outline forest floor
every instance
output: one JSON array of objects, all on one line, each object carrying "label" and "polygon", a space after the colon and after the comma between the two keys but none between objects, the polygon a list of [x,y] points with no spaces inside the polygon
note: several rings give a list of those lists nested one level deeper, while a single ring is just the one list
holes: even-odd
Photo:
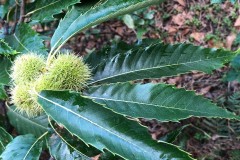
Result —
[{"label": "forest floor", "polygon": [[[154,38],[167,43],[187,42],[206,47],[223,48],[231,50],[235,50],[239,47],[240,41],[240,35],[238,35],[240,28],[240,3],[232,4],[229,1],[221,4],[210,4],[210,0],[173,0],[136,12],[127,17],[123,17],[105,22],[73,37],[64,47],[82,55],[98,50],[104,46],[120,40],[124,41],[128,43],[133,43],[137,41],[137,37],[148,38]],[[183,149],[191,153],[195,158],[200,159],[235,160],[240,159],[240,122],[220,119],[190,118],[177,123],[172,122],[168,123],[161,123],[155,120],[146,120],[142,119],[142,123],[147,126],[153,138],[157,140],[166,138],[167,134],[177,130],[179,135],[172,141]],[[223,80],[225,75],[228,71],[230,67],[227,66],[215,71],[211,74],[207,74],[199,72],[194,72],[175,77],[171,77],[154,80],[144,80],[143,83],[155,82],[162,82],[174,85],[178,87],[196,91],[196,93],[204,96],[220,106],[239,114],[240,112],[240,85],[237,81],[227,82]]]}]

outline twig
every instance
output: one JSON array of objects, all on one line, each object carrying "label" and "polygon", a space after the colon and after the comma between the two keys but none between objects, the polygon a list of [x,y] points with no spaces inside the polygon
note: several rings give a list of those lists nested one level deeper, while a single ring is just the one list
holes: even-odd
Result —
[{"label": "twig", "polygon": [[5,22],[1,17],[0,19],[0,23],[1,27],[4,27]]},{"label": "twig", "polygon": [[17,25],[17,15],[18,9],[18,5],[16,3],[15,9],[14,22],[14,24],[12,28],[11,33],[12,35],[14,33]]},{"label": "twig", "polygon": [[22,0],[21,6],[20,9],[20,18],[18,23],[20,24],[21,23],[24,21],[25,13],[25,1],[27,0]]},{"label": "twig", "polygon": [[4,21],[4,35],[8,35],[9,33],[9,23]]},{"label": "twig", "polygon": [[227,122],[229,123],[227,125],[229,130],[233,133],[236,133],[233,128],[232,128],[230,123],[232,122],[228,119]]},{"label": "twig", "polygon": [[192,124],[190,124],[188,125],[200,131],[206,136],[210,139],[211,139],[211,136],[206,132],[202,129]]},{"label": "twig", "polygon": [[0,23],[3,27],[4,22],[2,18],[0,16]]}]

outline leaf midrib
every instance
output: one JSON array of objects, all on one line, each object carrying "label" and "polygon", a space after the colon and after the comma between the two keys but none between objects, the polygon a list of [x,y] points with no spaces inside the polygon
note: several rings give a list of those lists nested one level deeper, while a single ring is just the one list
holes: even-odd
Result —
[{"label": "leaf midrib", "polygon": [[[137,148],[138,148],[146,153],[148,153],[148,151],[143,150],[140,146],[136,145],[133,143],[121,137],[113,132],[110,131],[110,130],[103,128],[105,127],[100,126],[94,122],[91,121],[87,119],[79,114],[78,114],[63,106],[59,104],[44,97],[38,94],[39,97],[49,102],[62,108],[69,112],[72,112],[70,113],[74,114],[79,117],[85,120],[86,121],[87,121],[92,124],[108,132],[111,134],[112,134],[128,143],[136,147]],[[77,134],[76,136],[80,138]],[[54,119],[53,116],[52,118]],[[63,125],[66,127],[64,124]]]},{"label": "leaf midrib", "polygon": [[21,42],[18,38],[14,32],[14,37],[19,44],[26,50],[29,52],[31,51],[23,44]]},{"label": "leaf midrib", "polygon": [[191,110],[185,109],[187,108],[181,108],[183,109],[179,108],[169,107],[161,105],[150,104],[141,102],[128,101],[120,100],[113,99],[107,98],[102,98],[90,96],[88,96],[94,99],[97,99],[107,101],[112,101],[116,102],[129,103],[143,105],[149,106],[153,106],[161,108],[170,109],[183,111],[187,111],[191,112],[200,113],[208,114],[208,112],[202,112]]},{"label": "leaf midrib", "polygon": [[[125,55],[129,52],[135,52],[141,49],[141,50],[145,50],[145,48],[155,47],[156,46],[160,44],[164,44],[161,42],[162,43],[156,42],[152,44],[150,44],[150,45],[146,47],[138,46],[138,48],[133,48],[128,50],[127,49],[125,53],[121,53],[117,54],[112,57],[109,55],[107,55],[107,56],[103,58],[101,62],[95,65],[97,66],[93,67],[92,66],[92,70],[94,70],[98,67],[104,64],[109,58],[112,59],[113,59],[120,54],[121,56],[121,54],[125,54]],[[112,47],[111,49],[110,47],[109,52],[111,52]],[[95,54],[96,57],[96,53],[91,53],[94,54]],[[87,60],[86,58],[86,64],[87,62],[88,58]]]},{"label": "leaf midrib", "polygon": [[[124,72],[120,74],[115,74],[115,75],[100,79],[99,79],[95,81],[91,81],[93,82],[89,83],[89,85],[99,82],[104,81],[108,79],[109,79],[120,76],[129,74],[130,73],[138,72],[141,71],[145,71],[155,69],[161,69],[161,68],[174,66],[181,65],[185,65],[194,63],[198,63],[202,61],[209,61],[213,59],[214,59],[214,60],[223,58],[228,57],[230,56],[228,55],[229,56],[215,57],[217,58],[212,57],[214,58],[205,59],[201,59],[196,61],[192,61],[184,63],[179,63],[171,64],[160,66],[153,67],[149,68],[150,67],[136,70],[131,70],[127,72]],[[105,65],[106,67],[106,62]]]},{"label": "leaf midrib", "polygon": [[[139,2],[134,5],[132,5],[128,7],[121,9],[122,10],[116,13],[113,13],[109,14],[106,16],[99,18],[96,20],[90,23],[84,27],[83,27],[72,34],[66,38],[58,47],[58,43],[61,41],[65,34],[64,34],[60,37],[59,38],[55,43],[53,47],[51,49],[50,53],[51,53],[55,50],[56,50],[55,52],[59,50],[62,46],[63,45],[74,35],[79,32],[85,30],[83,29],[87,29],[89,27],[104,21],[108,19],[109,18],[110,18],[116,14],[116,15],[120,15],[131,8],[133,8],[137,6],[141,6],[141,4],[147,3],[145,2]],[[90,10],[85,13],[79,16],[79,17],[86,14],[86,13],[90,11]],[[75,19],[71,24],[70,26],[76,21]],[[153,1],[155,2],[159,1],[157,0]]]},{"label": "leaf midrib", "polygon": [[2,141],[0,141],[0,145],[4,148],[2,149],[6,149]]},{"label": "leaf midrib", "polygon": [[13,111],[13,113],[18,115],[18,117],[26,120],[33,124],[38,126],[42,128],[43,129],[48,130],[48,128],[46,128],[46,127],[39,124],[34,121],[32,121],[29,119],[19,114],[16,113],[18,112],[16,112],[10,107],[8,107],[9,111],[10,109],[12,113]]},{"label": "leaf midrib", "polygon": [[61,0],[56,1],[54,2],[39,8],[28,13],[26,14],[28,15],[32,14],[38,11],[50,6],[54,4],[59,2]]}]

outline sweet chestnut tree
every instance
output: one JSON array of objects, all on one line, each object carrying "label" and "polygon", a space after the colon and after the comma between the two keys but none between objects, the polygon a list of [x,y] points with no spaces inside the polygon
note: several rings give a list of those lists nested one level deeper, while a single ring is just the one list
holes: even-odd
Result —
[{"label": "sweet chestnut tree", "polygon": [[[219,107],[193,92],[178,88],[162,83],[152,83],[144,84],[136,83],[136,80],[147,79],[153,79],[183,74],[194,70],[208,73],[223,66],[236,56],[237,52],[220,49],[205,48],[185,43],[165,44],[158,40],[143,39],[140,43],[131,45],[121,42],[94,52],[84,57],[80,57],[70,51],[61,51],[62,46],[77,33],[108,20],[154,4],[160,4],[164,0],[98,0],[82,3],[78,0],[50,0],[16,1],[8,0],[1,5],[0,12],[2,27],[0,34],[0,99],[5,101],[5,105],[8,123],[14,127],[19,135],[13,138],[7,131],[8,129],[0,120],[0,159],[6,160],[39,159],[41,152],[47,149],[53,158],[58,160],[79,159],[90,159],[94,156],[101,155],[101,159],[129,159],[133,160],[182,159],[187,160],[193,159],[190,154],[167,141],[154,141],[148,133],[147,128],[139,124],[139,118],[154,119],[164,122],[172,121],[176,122],[194,116],[198,117],[240,119],[233,113]],[[50,49],[43,45],[42,36],[38,34],[32,29],[32,25],[57,20],[53,16],[60,13],[64,16],[60,21],[50,41]]]}]

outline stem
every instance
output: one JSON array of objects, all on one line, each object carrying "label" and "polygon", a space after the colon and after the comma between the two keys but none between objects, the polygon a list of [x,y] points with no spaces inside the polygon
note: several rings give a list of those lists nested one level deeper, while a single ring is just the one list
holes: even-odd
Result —
[{"label": "stem", "polygon": [[20,9],[20,15],[19,24],[23,22],[24,21],[25,13],[25,1],[27,0],[22,0],[21,6]]},{"label": "stem", "polygon": [[57,53],[57,52],[52,53],[50,52],[48,56],[46,66],[48,67],[51,63],[52,59],[54,58]]},{"label": "stem", "polygon": [[9,33],[9,23],[8,22],[4,22],[4,35],[8,35]]},{"label": "stem", "polygon": [[239,53],[240,55],[240,47],[235,51],[233,52],[238,55]]},{"label": "stem", "polygon": [[17,15],[18,9],[18,5],[16,3],[15,9],[14,22],[14,24],[12,28],[11,34],[15,33],[15,31],[17,24]]},{"label": "stem", "polygon": [[205,136],[206,135],[210,140],[211,136],[210,135],[200,128],[195,126],[195,125],[192,124],[188,125],[202,132],[202,134],[203,132]]}]

